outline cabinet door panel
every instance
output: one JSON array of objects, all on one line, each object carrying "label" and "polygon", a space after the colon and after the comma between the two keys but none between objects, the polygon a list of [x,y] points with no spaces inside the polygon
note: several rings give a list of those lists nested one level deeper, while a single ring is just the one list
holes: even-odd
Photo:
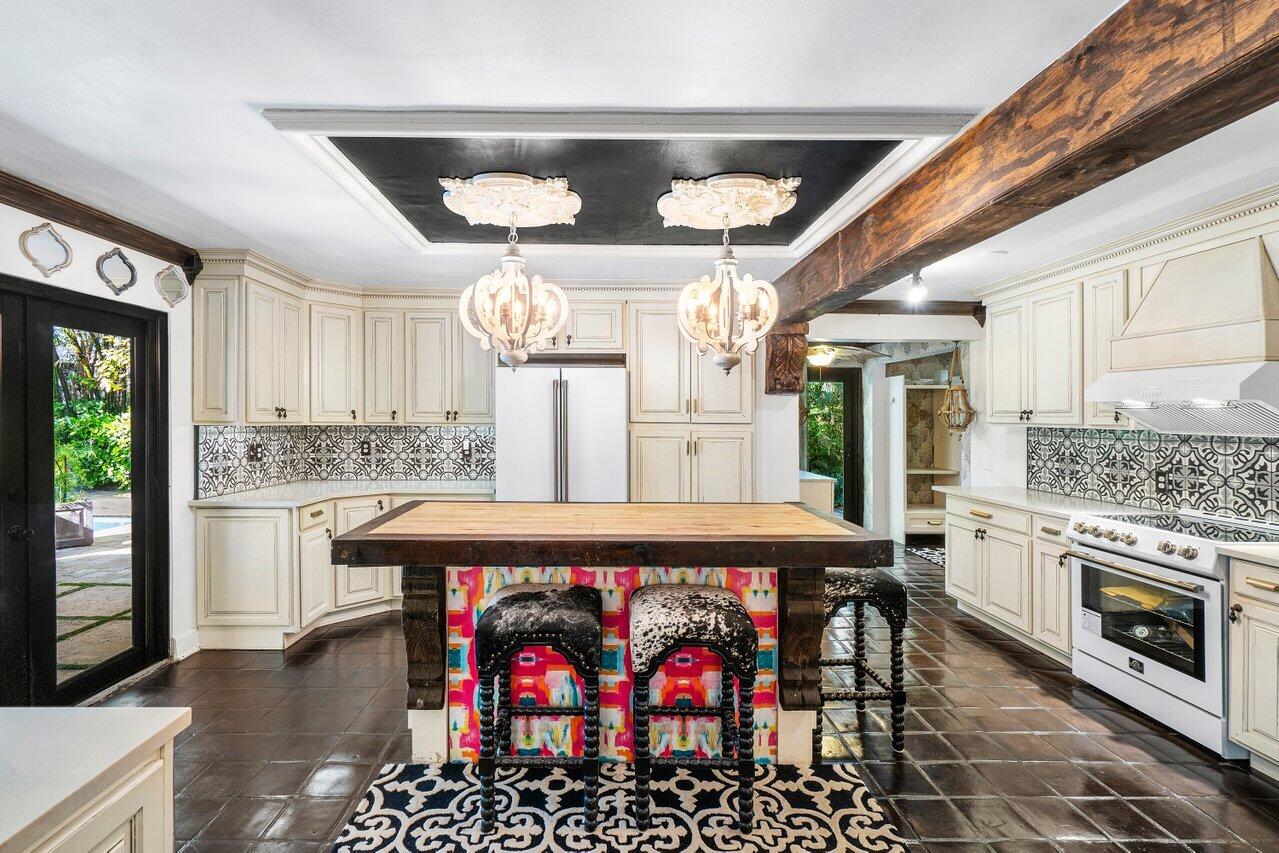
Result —
[{"label": "cabinet door panel", "polygon": [[361,361],[359,314],[355,309],[324,305],[310,305],[311,368],[311,421],[318,423],[357,423],[362,403],[360,399]]},{"label": "cabinet door panel", "polygon": [[494,419],[494,376],[497,364],[494,350],[483,350],[479,340],[469,334],[455,318],[453,322],[454,340],[454,358],[456,365],[455,383],[453,387],[454,409],[457,413],[457,421],[464,423],[492,423]]},{"label": "cabinet door panel", "polygon": [[1027,409],[1031,410],[1031,423],[1078,425],[1082,418],[1082,313],[1080,284],[1072,284],[1029,297],[1027,301],[1029,324],[1029,375],[1027,380],[1028,400]]},{"label": "cabinet door panel", "polygon": [[293,621],[293,559],[290,546],[291,524],[287,511],[250,512],[234,511],[202,511],[197,517],[198,616],[200,625],[291,625]]},{"label": "cabinet door panel", "polygon": [[945,529],[946,551],[945,589],[947,593],[962,601],[975,606],[981,606],[982,549],[976,534],[977,526],[967,521],[948,516]]},{"label": "cabinet door panel", "polygon": [[277,306],[279,294],[270,288],[251,282],[246,285],[245,316],[245,414],[247,422],[272,423],[280,421],[277,410],[280,404],[277,392]]},{"label": "cabinet door panel", "polygon": [[404,420],[404,376],[405,372],[403,315],[398,312],[383,312],[367,311],[364,316],[364,348],[365,386],[364,419],[370,423],[396,423]]},{"label": "cabinet door panel", "polygon": [[1026,378],[1026,309],[1023,300],[993,308],[988,312],[986,342],[987,351],[988,417],[989,422],[1018,423],[1023,410],[1027,409]]},{"label": "cabinet door panel", "polygon": [[302,303],[290,297],[281,296],[277,305],[277,318],[276,333],[278,342],[277,359],[277,384],[279,404],[285,411],[285,421],[304,422],[307,416],[308,380],[308,329],[307,316]]},{"label": "cabinet door panel", "polygon": [[[1128,289],[1126,270],[1119,270],[1084,282],[1083,330],[1085,338],[1083,354],[1084,358],[1084,389],[1110,369],[1110,341],[1119,335],[1127,319]],[[1126,425],[1126,420],[1111,408],[1095,402],[1085,402],[1086,424],[1119,429]]]},{"label": "cabinet door panel", "polygon": [[1229,665],[1229,735],[1231,739],[1273,761],[1279,761],[1279,611],[1235,597],[1231,603],[1241,607],[1238,621],[1230,624]]},{"label": "cabinet door panel", "polygon": [[631,500],[639,502],[686,502],[690,496],[690,471],[691,437],[688,429],[652,427],[636,428],[632,432],[631,463]]},{"label": "cabinet door panel", "polygon": [[564,349],[571,351],[621,351],[623,347],[623,302],[580,302],[570,306],[569,315],[561,335],[564,342]]},{"label": "cabinet door panel", "polygon": [[331,549],[331,528],[320,527],[301,534],[299,552],[300,578],[300,626],[304,628],[312,622],[328,613],[333,607],[334,577],[330,559]]},{"label": "cabinet door panel", "polygon": [[410,312],[405,314],[406,384],[406,405],[405,420],[414,423],[446,423],[446,413],[452,412],[452,314],[448,312]]},{"label": "cabinet door panel", "polygon": [[1036,639],[1067,653],[1071,651],[1070,627],[1071,609],[1070,564],[1062,547],[1036,541],[1032,574],[1032,610],[1031,633]]},{"label": "cabinet door panel", "polygon": [[193,418],[198,423],[234,422],[237,415],[236,394],[239,384],[237,350],[238,328],[238,278],[209,279],[202,278],[196,282],[193,291],[194,334],[193,349],[193,387],[194,397]]},{"label": "cabinet door panel", "polygon": [[717,503],[748,502],[752,500],[752,472],[753,436],[750,430],[695,430],[691,434],[693,461],[692,500],[696,502]]},{"label": "cabinet door panel", "polygon": [[1007,622],[1028,634],[1031,627],[1029,538],[984,527],[987,531],[980,541],[984,551],[983,603],[982,608],[987,614]]},{"label": "cabinet door panel", "polygon": [[745,355],[741,364],[726,375],[723,370],[715,365],[711,354],[699,355],[695,347],[690,346],[690,358],[692,362],[692,420],[696,423],[751,423],[753,416],[754,384],[754,356]]},{"label": "cabinet door panel", "polygon": [[[384,567],[374,566],[336,567],[334,571],[335,584],[334,597],[334,607],[342,607],[384,600],[389,594],[389,579]],[[385,496],[372,497],[337,501],[335,508],[338,535],[373,520],[387,508],[389,498]]]},{"label": "cabinet door panel", "polygon": [[631,344],[631,420],[637,422],[687,423],[691,420],[690,407],[689,346],[678,329],[674,305],[666,303],[656,304],[638,303],[628,306],[628,332]]}]

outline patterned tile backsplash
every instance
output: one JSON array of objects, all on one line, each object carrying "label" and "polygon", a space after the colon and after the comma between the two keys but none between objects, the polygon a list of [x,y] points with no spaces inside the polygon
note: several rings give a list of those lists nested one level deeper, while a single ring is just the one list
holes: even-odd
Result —
[{"label": "patterned tile backsplash", "polygon": [[493,426],[398,426],[352,425],[340,426],[197,426],[197,498],[214,497],[246,490],[306,480],[490,480],[494,479],[495,449]]},{"label": "patterned tile backsplash", "polygon": [[1190,508],[1207,513],[1268,522],[1279,522],[1279,439],[1159,434],[1147,431],[1030,428],[1027,437],[1027,486],[1032,490],[1166,509]]}]

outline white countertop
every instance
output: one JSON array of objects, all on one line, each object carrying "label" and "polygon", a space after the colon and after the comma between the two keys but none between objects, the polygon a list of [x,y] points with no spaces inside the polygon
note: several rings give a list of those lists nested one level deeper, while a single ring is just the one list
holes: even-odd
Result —
[{"label": "white countertop", "polygon": [[1242,559],[1273,567],[1279,567],[1279,544],[1273,543],[1238,543],[1227,545],[1220,545],[1216,546],[1217,553],[1235,559]]},{"label": "white countertop", "polygon": [[196,499],[187,503],[192,508],[295,508],[319,501],[372,494],[411,494],[436,497],[483,495],[494,495],[495,487],[492,481],[365,480],[360,481],[304,481],[233,493],[217,497]]},{"label": "white countertop", "polygon": [[40,708],[0,708],[0,848],[24,850],[64,822],[125,773],[188,726],[192,716],[189,708],[44,707]]},{"label": "white countertop", "polygon": [[799,481],[816,481],[835,482],[835,479],[831,477],[803,470],[799,470]]},{"label": "white countertop", "polygon": [[934,491],[944,494],[1036,513],[1046,514],[1065,518],[1075,513],[1150,512],[1133,506],[1072,497],[1014,487],[982,487],[934,486]]}]

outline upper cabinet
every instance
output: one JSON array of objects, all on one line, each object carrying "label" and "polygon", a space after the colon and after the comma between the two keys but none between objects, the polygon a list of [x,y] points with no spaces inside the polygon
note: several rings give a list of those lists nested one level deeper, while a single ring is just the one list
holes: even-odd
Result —
[{"label": "upper cabinet", "polygon": [[311,423],[358,423],[363,405],[361,387],[363,378],[361,337],[362,319],[359,309],[323,304],[311,304],[310,309],[311,375],[310,401],[311,405]]},{"label": "upper cabinet", "polygon": [[193,287],[193,417],[196,422],[211,423],[235,422],[238,413],[237,392],[239,305],[239,280],[235,278],[201,278]]},{"label": "upper cabinet", "polygon": [[[1121,269],[1104,275],[1091,278],[1083,281],[1083,298],[1084,360],[1083,383],[1085,388],[1110,369],[1111,340],[1120,334],[1128,317],[1128,287],[1126,270]],[[1128,420],[1111,408],[1098,403],[1085,402],[1085,425],[1114,428],[1126,426]]]},{"label": "upper cabinet", "polygon": [[308,319],[303,302],[279,290],[255,281],[249,281],[245,287],[244,364],[245,421],[253,423],[305,422],[307,416],[308,338]]},{"label": "upper cabinet", "polygon": [[406,369],[404,350],[404,320],[403,311],[367,310],[364,314],[364,418],[367,423],[401,423],[404,419],[404,381]]},{"label": "upper cabinet", "polygon": [[576,301],[570,298],[567,318],[564,327],[548,347],[548,351],[597,352],[624,352],[624,304],[620,301]]},{"label": "upper cabinet", "polygon": [[743,424],[752,423],[754,399],[754,357],[744,355],[742,363],[727,375],[715,365],[710,355],[702,355],[683,336],[678,327],[674,302],[627,304],[627,335],[631,384],[631,421],[636,422],[663,423],[710,423]]},{"label": "upper cabinet", "polygon": [[410,423],[492,423],[494,415],[494,375],[496,364],[494,351],[483,349],[480,342],[463,329],[456,313],[449,311],[411,311],[404,314],[404,343],[406,354],[404,419]]},{"label": "upper cabinet", "polygon": [[1020,423],[1042,425],[1077,426],[1083,422],[1083,319],[1081,286],[1078,282],[1037,292],[1025,298],[994,304],[987,313],[988,421],[995,423]]}]

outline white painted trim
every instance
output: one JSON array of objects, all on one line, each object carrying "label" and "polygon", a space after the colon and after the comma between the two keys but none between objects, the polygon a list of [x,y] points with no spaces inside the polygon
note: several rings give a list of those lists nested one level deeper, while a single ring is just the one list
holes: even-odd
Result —
[{"label": "white painted trim", "polygon": [[452,759],[464,760],[462,756],[450,756],[450,739],[447,708],[441,709],[411,709],[407,711],[409,728],[411,733],[411,755],[413,763],[436,764],[444,763]]},{"label": "white painted trim", "polygon": [[179,635],[172,637],[170,643],[171,650],[170,655],[174,661],[179,661],[200,650],[199,639],[199,629],[193,628]]},{"label": "white painted trim", "polygon": [[818,711],[791,711],[778,707],[777,724],[778,743],[776,761],[780,765],[810,766],[812,762],[813,737]]},{"label": "white painted trim", "polygon": [[[333,136],[627,139],[675,138],[900,140],[900,144],[787,246],[735,246],[737,257],[798,260],[819,245],[937,151],[974,117],[968,114],[890,113],[670,113],[438,112],[432,111],[263,109],[261,115],[411,249],[419,253],[466,256],[491,254],[502,244],[502,235],[495,230],[492,243],[433,243],[417,230],[329,139]],[[714,257],[718,245],[697,246],[665,245],[539,244],[532,242],[520,246],[527,256],[556,255],[626,257]]]}]

